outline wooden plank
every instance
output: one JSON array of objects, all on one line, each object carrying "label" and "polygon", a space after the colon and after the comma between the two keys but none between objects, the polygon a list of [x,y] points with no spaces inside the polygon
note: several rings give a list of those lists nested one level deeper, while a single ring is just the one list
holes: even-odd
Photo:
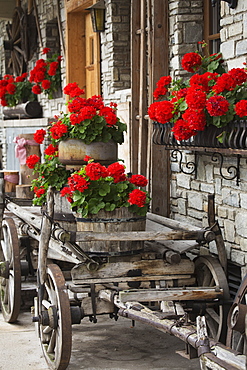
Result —
[{"label": "wooden plank", "polygon": [[85,14],[82,12],[71,12],[67,14],[66,31],[66,83],[70,83],[77,82],[80,88],[85,89],[86,85],[85,60]]},{"label": "wooden plank", "polygon": [[147,17],[146,8],[146,0],[141,0],[140,7],[140,29],[138,30],[138,34],[140,38],[140,59],[139,66],[140,64],[139,93],[139,107],[138,116],[139,122],[138,151],[138,173],[146,176],[147,164],[147,153],[146,149],[147,145],[148,122],[145,118],[147,111],[147,95],[146,91],[147,87],[147,72],[146,39],[146,21]]},{"label": "wooden plank", "polygon": [[119,292],[119,299],[124,303],[131,301],[149,302],[154,301],[168,301],[173,300],[177,301],[192,300],[202,300],[215,299],[222,298],[223,294],[223,289],[207,288],[189,288],[189,287],[185,289],[178,288],[180,289],[163,289],[147,290],[145,289],[139,290],[123,291]]},{"label": "wooden plank", "polygon": [[191,224],[174,220],[170,218],[159,215],[149,212],[147,214],[147,220],[149,220],[155,222],[159,224],[167,227],[171,229],[180,230],[200,230],[201,228]]},{"label": "wooden plank", "polygon": [[130,168],[132,173],[138,173],[138,154],[139,132],[139,123],[136,117],[138,116],[139,112],[139,103],[140,69],[139,60],[140,62],[140,36],[137,32],[140,28],[140,0],[131,0],[131,65],[132,63],[131,72],[131,94],[132,98],[131,105],[130,130]]},{"label": "wooden plank", "polygon": [[210,239],[210,241],[214,239],[214,234],[209,231],[186,231],[176,230],[168,232],[137,231],[123,232],[92,232],[90,231],[71,233],[76,235],[76,242],[101,241],[105,240],[110,241],[128,241],[126,240],[133,241],[140,240],[144,241],[161,240],[196,240],[203,237],[205,240]]},{"label": "wooden plank", "polygon": [[[153,98],[153,92],[157,82],[161,76],[169,75],[169,39],[170,41],[169,32],[169,12],[168,8],[169,4],[169,0],[155,0],[153,3],[153,19],[152,64],[152,77],[153,85],[149,85],[149,97]],[[152,144],[152,175],[151,184],[152,188],[151,192],[152,198],[152,212],[158,214],[165,216],[169,216],[170,212],[170,152],[164,149],[164,147],[158,145]],[[149,101],[150,104],[153,101]]]},{"label": "wooden plank", "polygon": [[162,260],[156,260],[148,260],[132,261],[109,263],[103,264],[99,266],[98,270],[92,271],[88,271],[86,264],[81,264],[74,267],[71,271],[72,276],[75,280],[95,278],[99,279],[103,278],[107,278],[128,277],[142,277],[147,276],[151,279],[152,276],[163,276],[163,280],[165,280],[167,275],[192,275],[194,272],[194,263],[188,259],[182,260],[179,264],[175,265],[171,265]]},{"label": "wooden plank", "polygon": [[72,278],[75,285],[84,284],[89,284],[93,283],[94,284],[119,283],[134,282],[134,281],[147,282],[150,284],[150,281],[161,282],[165,282],[165,286],[170,285],[168,286],[173,286],[173,281],[177,281],[176,282],[178,286],[184,286],[190,284],[192,285],[195,284],[195,279],[189,275],[153,275],[134,277],[123,276],[121,277],[104,277],[100,278],[96,277],[90,277],[78,274],[73,274]]}]

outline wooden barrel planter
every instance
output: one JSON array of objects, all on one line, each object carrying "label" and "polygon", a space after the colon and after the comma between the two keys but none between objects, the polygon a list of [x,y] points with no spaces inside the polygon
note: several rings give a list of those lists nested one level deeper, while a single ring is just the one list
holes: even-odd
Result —
[{"label": "wooden barrel planter", "polygon": [[13,170],[9,171],[5,170],[0,171],[0,172],[4,173],[4,189],[6,193],[14,193],[16,190],[16,185],[20,184],[19,183],[19,171],[15,171]]},{"label": "wooden barrel planter", "polygon": [[[33,169],[31,169],[25,164],[20,164],[20,183],[23,185],[31,185],[31,181],[39,176],[37,175],[39,174],[33,174]],[[31,145],[27,143],[25,146],[26,152],[26,157],[28,157],[31,155],[36,155],[40,157],[41,157],[40,145],[34,144],[36,145]],[[21,134],[20,133],[19,138],[23,138],[30,142],[34,141],[33,140],[33,135],[35,134],[31,133],[33,134]]]},{"label": "wooden barrel planter", "polygon": [[[97,215],[93,215],[89,218],[81,218],[78,214],[76,218],[77,224],[77,231],[81,231],[86,232],[86,231],[101,232],[113,232],[115,233],[123,231],[145,231],[146,223],[146,217],[142,217],[134,214],[129,211],[128,208],[119,208],[115,210],[108,212],[101,210]],[[103,241],[83,242],[79,243],[84,251],[87,252],[100,255],[110,255],[133,254],[140,252],[144,247],[144,241],[107,241],[107,239]]]},{"label": "wooden barrel planter", "polygon": [[90,144],[86,144],[82,141],[78,139],[67,139],[59,143],[59,158],[60,162],[64,164],[67,168],[71,168],[78,169],[83,165],[88,163],[84,161],[85,156],[89,156],[95,160],[95,162],[99,162],[103,165],[108,165],[112,163],[117,161],[117,143],[111,141],[106,143],[102,142],[94,142]]},{"label": "wooden barrel planter", "polygon": [[67,197],[61,197],[59,192],[58,191],[54,193],[54,214],[53,218],[55,222],[59,223],[60,226],[66,230],[72,232],[76,232],[76,229],[77,230],[75,217],[71,209],[70,204],[66,198]]}]

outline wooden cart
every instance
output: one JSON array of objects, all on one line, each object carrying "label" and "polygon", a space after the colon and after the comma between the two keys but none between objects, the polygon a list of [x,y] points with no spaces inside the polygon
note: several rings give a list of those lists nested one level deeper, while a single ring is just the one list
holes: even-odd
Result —
[{"label": "wooden cart", "polygon": [[[71,221],[67,222],[66,215],[61,215],[61,219],[66,221],[54,222],[54,195],[51,188],[48,193],[46,210],[41,212],[40,208],[20,205],[18,200],[9,199],[2,193],[0,201],[1,212],[0,285],[0,298],[3,316],[7,322],[14,322],[17,318],[20,310],[22,286],[30,279],[37,279],[37,294],[34,300],[33,319],[35,323],[45,359],[50,369],[66,369],[70,361],[72,338],[72,324],[78,324],[86,317],[96,324],[98,315],[109,315],[115,320],[120,316],[151,325],[162,331],[175,335],[184,341],[191,357],[199,355],[203,358],[203,365],[208,354],[218,363],[218,357],[212,351],[212,345],[216,349],[219,341],[224,345],[227,332],[227,316],[230,306],[228,285],[224,271],[226,260],[219,237],[219,228],[213,216],[209,217],[210,229],[200,229],[179,223],[159,216],[149,215],[149,221],[161,227],[159,231],[148,230],[140,232],[96,233],[74,231],[76,224]],[[145,242],[145,248],[137,253],[86,253],[83,249],[83,243],[101,241],[137,240]],[[185,254],[192,249],[198,248],[216,239],[221,262],[209,255],[190,258]],[[206,318],[207,333],[203,331],[203,336],[197,331],[196,318],[201,316]],[[240,364],[236,369],[245,369],[245,356],[231,350],[229,357],[235,356]],[[215,343],[210,343],[208,337]]]}]

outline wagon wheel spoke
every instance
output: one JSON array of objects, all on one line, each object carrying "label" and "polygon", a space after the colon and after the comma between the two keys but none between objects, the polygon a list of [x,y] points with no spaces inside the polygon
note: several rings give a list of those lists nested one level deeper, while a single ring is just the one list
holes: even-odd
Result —
[{"label": "wagon wheel spoke", "polygon": [[70,304],[65,285],[65,281],[62,272],[58,266],[54,264],[47,265],[47,277],[44,286],[44,293],[42,298],[41,311],[38,316],[42,317],[40,324],[40,339],[43,353],[49,368],[55,370],[65,370],[69,364],[71,352],[72,338]]},{"label": "wagon wheel spoke", "polygon": [[217,341],[225,342],[226,332],[227,308],[224,304],[229,298],[229,290],[227,280],[224,272],[220,264],[217,259],[210,256],[203,256],[205,257],[200,257],[195,260],[195,270],[197,282],[198,286],[206,287],[210,287],[217,286],[223,289],[223,302],[216,301],[207,306],[205,313],[206,323],[208,328],[209,336]]},{"label": "wagon wheel spoke", "polygon": [[228,347],[241,353],[245,354],[247,343],[246,337],[244,333],[245,329],[245,316],[247,312],[247,274],[243,280],[237,292],[231,307],[229,311],[228,318],[228,324],[227,339],[226,343]]},{"label": "wagon wheel spoke", "polygon": [[19,314],[21,301],[21,274],[20,259],[18,237],[15,225],[13,220],[7,217],[2,224],[2,237],[0,245],[0,261],[5,267],[5,271],[0,278],[0,299],[3,317],[6,322],[15,322]]}]

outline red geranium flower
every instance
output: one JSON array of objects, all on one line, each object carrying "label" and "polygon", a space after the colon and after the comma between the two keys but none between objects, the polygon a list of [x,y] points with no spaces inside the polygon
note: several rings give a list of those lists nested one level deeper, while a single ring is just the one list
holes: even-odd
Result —
[{"label": "red geranium flower", "polygon": [[68,85],[64,87],[64,94],[69,95],[72,97],[77,97],[84,94],[85,93],[84,89],[80,89],[77,83],[69,83]]},{"label": "red geranium flower", "polygon": [[187,122],[182,119],[178,119],[180,120],[177,120],[172,129],[172,131],[174,134],[175,139],[179,141],[183,140],[187,140],[197,133],[197,131],[190,127]]},{"label": "red geranium flower", "polygon": [[240,101],[236,103],[235,108],[236,113],[239,117],[243,117],[247,116],[247,100],[240,100]]},{"label": "red geranium flower", "polygon": [[85,170],[86,170],[86,174],[89,178],[91,180],[99,180],[101,177],[104,178],[108,176],[107,168],[99,163],[95,162],[94,162],[86,165]]},{"label": "red geranium flower", "polygon": [[206,107],[207,110],[211,116],[220,116],[225,115],[229,108],[229,103],[226,98],[225,98],[222,96],[214,96],[212,97],[211,97],[207,100]]},{"label": "red geranium flower", "polygon": [[51,155],[49,156],[55,155],[58,151],[58,146],[54,146],[51,144],[45,149],[44,153],[47,155]]},{"label": "red geranium flower", "polygon": [[60,139],[64,134],[68,132],[68,127],[60,121],[54,123],[52,127],[49,130],[53,139]]},{"label": "red geranium flower", "polygon": [[148,184],[148,181],[145,176],[141,175],[132,175],[130,179],[129,178],[130,183],[131,183],[137,186],[144,187]]},{"label": "red geranium flower", "polygon": [[202,63],[202,58],[198,53],[192,52],[184,55],[181,62],[182,68],[187,71],[192,73],[197,71],[200,67]]},{"label": "red geranium flower", "polygon": [[39,129],[41,130],[37,130],[34,134],[34,139],[38,144],[42,144],[44,140],[45,134],[46,136],[46,131],[43,129]]},{"label": "red geranium flower", "polygon": [[40,157],[34,154],[35,155],[30,155],[26,160],[26,165],[31,169],[33,169],[38,162],[40,162]]},{"label": "red geranium flower", "polygon": [[146,201],[146,193],[143,191],[138,189],[134,189],[129,195],[129,197],[128,202],[132,205],[137,205],[139,207],[143,207],[145,205]]},{"label": "red geranium flower", "polygon": [[41,94],[42,91],[40,86],[39,85],[35,85],[32,87],[32,91],[33,93],[39,95],[37,94]]}]

